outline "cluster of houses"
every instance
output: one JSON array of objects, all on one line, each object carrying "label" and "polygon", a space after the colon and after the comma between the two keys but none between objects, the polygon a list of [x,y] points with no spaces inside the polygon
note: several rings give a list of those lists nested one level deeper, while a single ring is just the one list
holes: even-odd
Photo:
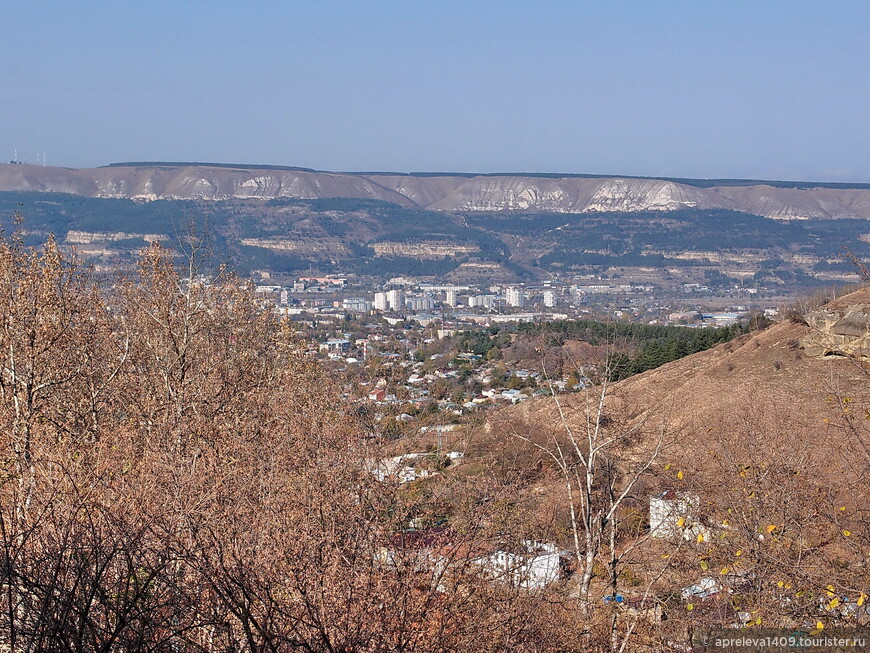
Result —
[{"label": "cluster of houses", "polygon": [[[414,331],[415,341],[411,341],[405,329],[392,332],[372,332],[362,338],[355,338],[349,333],[327,338],[319,343],[313,354],[344,366],[371,366],[372,381],[361,381],[361,386],[370,385],[364,396],[365,400],[377,404],[413,404],[418,408],[433,401],[431,390],[434,384],[448,384],[461,390],[464,399],[458,402],[442,398],[435,398],[437,407],[460,415],[487,405],[503,403],[518,403],[534,397],[572,390],[578,387],[576,380],[569,385],[568,378],[544,381],[540,372],[502,364],[498,372],[494,363],[467,351],[455,356],[455,360],[472,369],[471,377],[465,371],[462,377],[453,360],[442,353],[431,354],[424,360],[419,360],[418,349],[431,345],[439,339],[434,337],[423,338],[420,329]],[[445,338],[453,337],[457,330],[429,329],[429,333]],[[390,384],[382,377],[376,378],[378,372],[389,371]],[[465,384],[469,381],[474,382],[475,392],[468,392]]]},{"label": "cluster of houses", "polygon": [[[549,388],[510,388],[505,385],[511,379],[517,379],[519,383],[531,383],[533,387],[542,379],[539,373],[521,369],[510,369],[504,378],[495,378],[491,367],[484,366],[472,376],[472,380],[487,386],[465,401],[458,403],[448,399],[435,399],[436,407],[461,415],[489,405],[508,403],[516,404],[531,398],[550,395]],[[374,382],[375,386],[365,396],[368,401],[378,404],[400,404],[404,402],[417,405],[428,404],[432,399],[428,388],[434,383],[441,381],[457,382],[459,372],[454,369],[437,369],[426,372],[420,370],[423,362],[399,361],[396,365],[407,370],[409,375],[398,386],[402,391],[403,399],[398,398],[395,392],[388,392],[384,379]],[[568,381],[561,379],[552,382],[553,391],[565,391],[568,387]]]}]

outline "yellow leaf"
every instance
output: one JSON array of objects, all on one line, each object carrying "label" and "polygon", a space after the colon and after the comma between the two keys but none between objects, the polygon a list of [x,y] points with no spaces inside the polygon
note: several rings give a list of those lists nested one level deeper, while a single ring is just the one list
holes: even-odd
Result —
[{"label": "yellow leaf", "polygon": [[686,518],[682,517],[677,520],[677,524],[680,528],[684,527],[685,523],[685,519]]},{"label": "yellow leaf", "polygon": [[663,559],[667,559],[671,556],[668,554],[664,554],[660,557]]},{"label": "yellow leaf", "polygon": [[840,599],[838,597],[834,597],[829,603],[827,607],[828,610],[831,610],[837,607],[840,603]]},{"label": "yellow leaf", "polygon": [[682,471],[678,471],[677,476],[678,479],[682,480],[684,475]]},{"label": "yellow leaf", "polygon": [[707,570],[709,569],[709,565],[706,560],[702,560],[701,562],[700,560],[700,565],[701,569],[706,571]]},{"label": "yellow leaf", "polygon": [[816,627],[818,630],[822,630],[824,629],[824,625],[821,621],[817,621]]},{"label": "yellow leaf", "polygon": [[704,539],[704,535],[701,533],[699,533],[697,537],[697,542],[699,543],[703,543],[705,538]]},{"label": "yellow leaf", "polygon": [[728,567],[724,567],[720,570],[720,574],[726,574],[729,572],[729,568]]},{"label": "yellow leaf", "polygon": [[759,616],[755,621],[756,625],[761,625],[762,623],[762,617]]},{"label": "yellow leaf", "polygon": [[738,550],[737,552],[736,550],[735,556],[741,556],[742,554],[742,550]]},{"label": "yellow leaf", "polygon": [[866,596],[863,592],[859,597],[857,601],[857,606],[859,607],[863,606],[866,599]]},{"label": "yellow leaf", "polygon": [[784,583],[783,581],[779,581],[777,584],[777,586],[781,588],[784,587]]},{"label": "yellow leaf", "polygon": [[668,471],[671,467],[671,464],[669,463],[664,466],[664,470]]},{"label": "yellow leaf", "polygon": [[722,523],[723,526],[729,526],[730,524],[728,519],[724,519]]},{"label": "yellow leaf", "polygon": [[785,585],[785,589],[790,589],[792,586],[793,585],[789,582],[788,581]]},{"label": "yellow leaf", "polygon": [[842,512],[844,512],[846,509],[846,507],[844,506],[842,506],[838,509]]},{"label": "yellow leaf", "polygon": [[832,585],[828,585],[826,588],[827,592],[826,593],[829,598],[835,596],[835,589]]},{"label": "yellow leaf", "polygon": [[766,533],[771,533],[776,529],[776,525],[772,524],[770,525],[768,525],[766,531],[768,532]]},{"label": "yellow leaf", "polygon": [[847,530],[842,530],[843,534],[845,537],[849,537],[851,534],[851,532]]},{"label": "yellow leaf", "polygon": [[694,607],[695,606],[691,603],[688,603],[686,607],[687,611],[692,611]]}]

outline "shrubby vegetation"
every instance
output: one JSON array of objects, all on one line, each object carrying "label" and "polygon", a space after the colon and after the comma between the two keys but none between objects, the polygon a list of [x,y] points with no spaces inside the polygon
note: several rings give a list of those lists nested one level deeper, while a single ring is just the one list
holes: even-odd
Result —
[{"label": "shrubby vegetation", "polygon": [[[469,462],[451,465],[432,447],[431,476],[403,485],[372,473],[398,447],[364,423],[365,410],[350,410],[338,381],[305,355],[305,343],[240,281],[221,269],[204,276],[197,263],[198,242],[189,240],[179,268],[172,253],[156,244],[145,249],[135,273],[101,286],[78,261],[63,257],[53,241],[33,251],[15,234],[0,242],[0,647],[13,651],[250,651],[373,652],[684,650],[694,629],[708,625],[750,624],[801,627],[810,619],[823,625],[856,623],[858,612],[843,611],[866,601],[866,554],[869,535],[857,483],[832,489],[811,472],[829,463],[832,443],[851,479],[867,469],[866,406],[834,387],[829,398],[831,418],[825,438],[794,439],[788,416],[754,407],[709,423],[703,439],[686,439],[659,406],[652,415],[607,374],[579,394],[534,401],[528,413],[506,411],[467,438]],[[542,334],[554,346],[575,338],[591,344],[633,340],[637,353],[697,348],[736,333],[563,321]],[[530,541],[552,542],[566,551],[566,579],[532,589],[511,581],[513,570],[481,566],[481,556],[522,552]],[[650,538],[647,497],[663,489],[704,495],[703,507],[670,539]],[[487,355],[508,343],[502,330],[460,334],[461,347]],[[716,576],[720,598],[690,594],[700,574]],[[613,357],[590,363],[613,366]]]},{"label": "shrubby vegetation", "polygon": [[[62,257],[53,241],[33,252],[16,236],[0,241],[0,557],[0,647],[13,651],[484,651],[562,649],[579,640],[584,628],[563,599],[549,591],[533,595],[505,584],[487,581],[475,559],[483,547],[515,537],[504,508],[509,487],[494,481],[458,481],[445,492],[405,492],[395,483],[377,481],[371,467],[386,452],[343,407],[333,380],[304,355],[304,343],[238,280],[220,270],[205,283],[192,250],[181,275],[170,252],[155,244],[144,251],[137,274],[100,287],[76,261]],[[451,532],[437,548],[439,563],[407,533],[409,521],[434,523],[448,512]]]}]

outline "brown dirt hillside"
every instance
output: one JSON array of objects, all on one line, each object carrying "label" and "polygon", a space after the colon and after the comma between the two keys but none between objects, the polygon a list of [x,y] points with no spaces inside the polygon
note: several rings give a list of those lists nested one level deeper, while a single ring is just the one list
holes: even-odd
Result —
[{"label": "brown dirt hillside", "polygon": [[806,427],[795,435],[808,436],[822,428],[824,417],[831,408],[830,398],[837,394],[867,396],[870,377],[855,362],[842,357],[817,358],[806,355],[798,341],[810,331],[806,325],[786,321],[761,331],[633,377],[620,384],[619,390],[633,402],[643,404],[647,413],[667,411],[670,418],[678,424],[697,430],[705,430],[718,421],[748,412],[767,413],[781,421]]},{"label": "brown dirt hillside", "polygon": [[[629,379],[619,385],[620,394],[633,404],[643,406],[644,413],[659,419],[666,417],[685,432],[686,445],[704,439],[701,434],[736,429],[738,423],[749,420],[793,443],[808,440],[824,443],[833,435],[843,447],[860,446],[857,438],[866,443],[870,396],[870,368],[856,360],[841,356],[810,356],[801,345],[802,338],[814,335],[812,327],[790,320]],[[870,301],[870,290],[862,289],[831,302],[825,309],[839,311]]]},{"label": "brown dirt hillside", "polygon": [[[870,365],[842,356],[811,357],[801,346],[800,340],[814,331],[807,325],[790,319],[700,353],[673,362],[613,385],[605,410],[609,424],[624,430],[634,424],[635,435],[622,453],[629,458],[642,453],[663,433],[669,445],[660,457],[662,466],[667,463],[713,478],[719,473],[725,459],[735,464],[771,464],[807,469],[821,485],[847,487],[863,486],[870,471]],[[491,419],[491,431],[497,432],[532,426],[538,429],[559,428],[560,416],[551,400],[540,400],[503,410]],[[564,416],[575,429],[582,429],[588,400],[582,395],[571,395],[560,399]],[[857,304],[870,303],[870,289],[863,289],[828,304],[825,309],[842,311]]]}]

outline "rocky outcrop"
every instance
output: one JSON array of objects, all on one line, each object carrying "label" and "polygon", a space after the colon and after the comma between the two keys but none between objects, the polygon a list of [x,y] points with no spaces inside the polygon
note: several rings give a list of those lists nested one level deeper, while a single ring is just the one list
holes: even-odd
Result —
[{"label": "rocky outcrop", "polygon": [[851,296],[852,300],[848,302],[841,300],[804,314],[803,318],[812,331],[800,339],[800,345],[808,355],[817,357],[832,356],[846,356],[865,361],[870,360],[870,297],[868,291],[859,291]]},{"label": "rocky outcrop", "polygon": [[293,240],[277,238],[244,238],[239,241],[244,246],[256,247],[284,253],[296,253],[306,255],[316,254],[321,255],[349,255],[349,249],[337,239],[317,239]]},{"label": "rocky outcrop", "polygon": [[150,243],[158,241],[167,240],[168,236],[159,234],[150,234],[115,232],[87,232],[71,230],[67,232],[66,241],[72,244],[87,244],[113,242],[132,239],[141,239]]},{"label": "rocky outcrop", "polygon": [[422,258],[441,258],[478,252],[479,248],[474,245],[467,245],[433,242],[381,242],[371,245],[377,256],[404,256]]}]

